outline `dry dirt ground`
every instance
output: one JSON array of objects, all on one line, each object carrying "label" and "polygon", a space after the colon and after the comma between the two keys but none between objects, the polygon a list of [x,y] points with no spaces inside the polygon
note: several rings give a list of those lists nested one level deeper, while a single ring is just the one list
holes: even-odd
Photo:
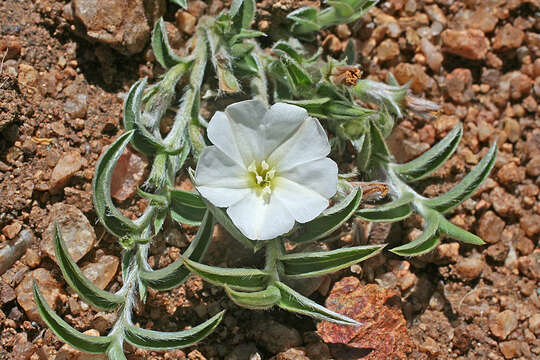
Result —
[{"label": "dry dirt ground", "polygon": [[[492,174],[478,193],[450,214],[451,221],[481,236],[488,244],[477,248],[446,240],[433,254],[406,260],[386,253],[348,270],[301,286],[315,301],[341,301],[340,294],[352,292],[367,301],[363,310],[370,322],[369,330],[349,337],[346,344],[331,344],[334,332],[310,320],[279,311],[254,312],[235,307],[220,290],[194,277],[177,289],[163,293],[150,292],[148,301],[136,311],[138,325],[168,332],[201,322],[224,308],[228,312],[217,331],[195,347],[167,352],[142,351],[126,346],[129,359],[405,359],[536,359],[540,357],[540,249],[540,188],[540,10],[538,1],[464,0],[387,0],[355,23],[324,31],[318,39],[328,53],[339,57],[348,38],[357,42],[363,75],[382,81],[391,70],[401,83],[409,81],[415,94],[443,104],[437,119],[403,118],[392,135],[391,145],[400,160],[407,160],[425,151],[459,122],[464,123],[464,135],[456,155],[430,179],[419,185],[427,197],[447,190],[474,166],[494,141],[498,141],[499,157]],[[91,203],[91,182],[96,161],[104,148],[121,132],[122,96],[141,75],[153,78],[161,74],[147,43],[150,21],[164,11],[174,47],[182,47],[201,13],[216,13],[223,5],[221,1],[189,1],[191,14],[165,2],[133,1],[143,11],[135,14],[111,11],[123,1],[110,1],[109,20],[121,15],[138,26],[85,23],[74,8],[94,5],[95,1],[5,0],[0,2],[0,233],[0,359],[96,359],[65,346],[39,321],[30,294],[30,284],[35,278],[58,313],[78,330],[106,334],[116,315],[95,311],[82,302],[63,281],[49,247],[51,218],[61,219],[77,236],[80,266],[104,288],[117,290],[122,280],[117,270],[121,248],[97,222]],[[346,226],[332,245],[389,242],[392,246],[417,233],[423,224],[413,216],[400,224],[367,225],[357,221]],[[127,154],[123,165],[126,187],[114,190],[125,212],[135,214],[146,205],[131,194],[145,173],[146,159]],[[151,262],[157,267],[174,261],[196,231],[169,226],[152,250]],[[206,261],[221,264],[257,265],[258,257],[243,258],[241,250],[219,228]],[[267,31],[299,2],[291,1],[261,1],[256,26]],[[364,339],[369,343],[354,347]]]}]

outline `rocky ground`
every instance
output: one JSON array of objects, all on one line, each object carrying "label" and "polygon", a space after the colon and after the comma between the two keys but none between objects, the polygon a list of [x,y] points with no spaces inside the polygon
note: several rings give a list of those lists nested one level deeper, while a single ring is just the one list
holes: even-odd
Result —
[{"label": "rocky ground", "polygon": [[[499,146],[499,157],[491,176],[478,193],[450,214],[451,221],[479,235],[488,243],[479,248],[447,240],[433,253],[414,259],[402,259],[387,253],[323,279],[301,284],[303,292],[366,323],[361,329],[345,329],[278,311],[257,312],[240,309],[226,299],[222,290],[193,277],[185,285],[166,293],[150,292],[148,302],[138,309],[136,320],[142,326],[168,332],[199,323],[224,308],[229,311],[216,332],[194,348],[164,352],[151,352],[125,347],[130,359],[398,359],[531,359],[540,357],[540,249],[540,111],[540,5],[538,0],[391,0],[382,2],[360,21],[323,32],[319,39],[328,53],[339,57],[349,37],[357,42],[364,75],[382,81],[390,70],[402,84],[410,80],[413,93],[443,104],[440,115],[434,120],[407,118],[398,124],[390,141],[400,161],[411,159],[426,150],[461,121],[464,125],[464,136],[456,155],[434,176],[420,185],[427,197],[447,190],[475,165],[495,140]],[[0,5],[0,359],[102,359],[80,353],[59,341],[40,321],[31,296],[31,282],[35,278],[51,306],[78,330],[104,335],[115,320],[115,314],[95,311],[77,297],[65,283],[55,262],[51,236],[53,218],[61,224],[66,239],[84,273],[100,287],[115,291],[122,281],[118,269],[120,246],[97,222],[91,200],[91,182],[96,162],[103,149],[121,132],[122,99],[129,86],[142,75],[154,78],[161,72],[147,43],[153,21],[164,14],[174,47],[182,48],[203,13],[216,14],[223,6],[222,0],[190,1],[189,13],[163,1],[112,1],[3,0]],[[388,242],[394,244],[416,234],[423,224],[413,216],[400,224],[371,225],[355,221],[344,229],[333,245]],[[113,195],[128,215],[138,213],[146,204],[132,196],[147,172],[147,159],[130,152],[122,156]],[[151,263],[158,268],[176,260],[196,230],[170,226],[152,249]],[[219,227],[206,261],[231,265],[242,260],[242,251]],[[260,1],[256,27],[266,32],[300,1]]]}]

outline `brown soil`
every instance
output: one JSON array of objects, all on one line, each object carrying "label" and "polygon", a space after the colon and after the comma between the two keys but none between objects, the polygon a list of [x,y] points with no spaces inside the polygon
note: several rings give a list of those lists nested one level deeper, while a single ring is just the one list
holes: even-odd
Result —
[{"label": "brown soil", "polygon": [[[540,119],[538,101],[540,94],[540,37],[539,4],[534,1],[504,1],[393,0],[381,2],[375,10],[357,22],[321,33],[320,39],[328,52],[339,56],[347,38],[353,38],[360,47],[363,75],[383,81],[391,70],[401,82],[410,81],[416,94],[444,104],[437,119],[406,118],[397,125],[391,141],[403,161],[418,155],[439,140],[459,121],[464,122],[464,135],[456,155],[430,179],[419,185],[429,197],[447,190],[472,168],[495,140],[499,142],[499,158],[490,178],[476,195],[448,215],[453,222],[483,237],[489,243],[478,248],[446,240],[433,254],[411,259],[402,259],[386,253],[310,286],[316,291],[311,297],[323,303],[333,283],[347,276],[356,276],[364,284],[375,283],[398,294],[414,346],[409,359],[531,359],[540,357],[540,304],[538,283],[540,275],[540,253],[537,247],[540,230]],[[124,56],[104,45],[87,41],[65,18],[64,1],[40,0],[29,1],[5,0],[0,3],[0,109],[0,230],[0,250],[21,224],[35,235],[29,250],[0,277],[0,359],[53,359],[63,344],[44,326],[28,318],[14,293],[26,273],[38,267],[49,270],[62,287],[57,312],[78,330],[96,329],[103,334],[110,328],[115,316],[85,308],[63,280],[56,264],[39,250],[42,235],[49,224],[47,218],[53,204],[63,203],[77,206],[95,226],[98,243],[78,264],[82,266],[108,254],[120,256],[120,246],[97,222],[91,203],[91,182],[97,160],[103,149],[121,132],[122,96],[140,76],[156,76],[160,71],[148,48],[133,56]],[[267,359],[277,355],[277,359],[325,359],[330,350],[316,333],[315,321],[276,310],[259,312],[238,308],[219,289],[194,277],[177,289],[161,293],[150,291],[147,303],[140,308],[135,318],[142,327],[172,332],[193,325],[226,308],[227,314],[217,331],[195,347],[167,352],[152,352],[126,347],[129,359]],[[414,216],[397,225],[350,223],[335,243],[386,242],[394,245],[421,229],[421,219]],[[450,49],[449,43],[441,45],[441,29],[464,30],[478,27],[488,40],[488,49]],[[48,189],[52,170],[62,156],[76,152],[82,156],[82,164],[59,192]],[[231,265],[241,261],[242,250],[222,233],[218,233],[206,261]],[[291,5],[291,1],[262,1],[258,26],[264,29]],[[162,267],[178,258],[179,251],[163,239],[152,248],[151,262]],[[144,205],[142,201],[129,199],[121,204],[126,213],[137,214]],[[184,229],[184,236],[170,226],[167,231],[181,240],[192,236],[195,229]],[[423,50],[418,32],[431,39],[433,51]],[[165,18],[174,23],[176,7],[169,4]],[[118,289],[121,274],[116,274],[108,289]],[[179,45],[189,36],[176,30]],[[213,0],[205,12],[220,2]],[[248,259],[256,266],[258,258]]]}]

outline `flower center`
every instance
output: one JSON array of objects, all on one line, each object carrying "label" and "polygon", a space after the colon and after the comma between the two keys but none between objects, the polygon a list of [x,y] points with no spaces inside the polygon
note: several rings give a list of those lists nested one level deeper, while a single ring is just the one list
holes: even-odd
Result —
[{"label": "flower center", "polygon": [[273,187],[273,180],[276,176],[276,172],[275,168],[271,166],[264,160],[259,163],[253,161],[248,167],[249,174],[252,179],[252,183],[255,188],[260,191],[263,197],[267,198],[271,195]]}]

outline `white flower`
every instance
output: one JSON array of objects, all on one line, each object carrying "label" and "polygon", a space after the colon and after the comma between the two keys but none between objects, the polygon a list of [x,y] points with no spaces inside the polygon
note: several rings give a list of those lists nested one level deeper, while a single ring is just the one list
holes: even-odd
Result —
[{"label": "white flower", "polygon": [[304,223],[316,218],[328,205],[337,188],[337,164],[326,156],[330,153],[330,146],[325,132],[317,119],[309,117],[304,108],[279,102],[268,109],[260,100],[247,100],[230,105],[222,112],[216,112],[208,127],[208,137],[214,145],[206,147],[200,155],[195,175],[196,186],[201,195],[217,207],[227,207],[227,213],[233,222],[246,237],[255,240],[266,240],[275,238],[291,230],[295,222]]}]

